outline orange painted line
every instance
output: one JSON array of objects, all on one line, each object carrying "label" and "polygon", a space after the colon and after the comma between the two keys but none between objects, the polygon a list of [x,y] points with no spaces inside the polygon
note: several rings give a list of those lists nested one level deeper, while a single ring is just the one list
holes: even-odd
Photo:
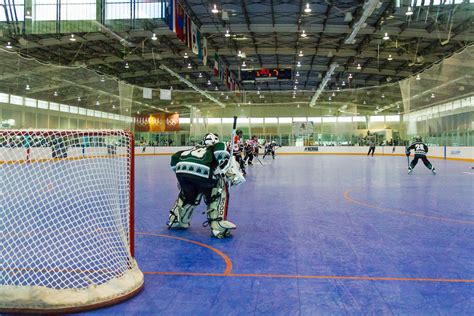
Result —
[{"label": "orange painted line", "polygon": [[463,224],[474,225],[474,221],[469,221],[453,219],[443,217],[424,215],[400,210],[372,205],[364,202],[358,201],[350,197],[349,193],[354,190],[348,190],[343,193],[344,197],[348,202],[379,210],[388,212],[397,213],[402,215],[422,218],[441,221],[458,223]]},{"label": "orange painted line", "polygon": [[195,244],[208,249],[216,253],[225,260],[226,268],[223,274],[224,275],[228,275],[231,273],[233,266],[232,262],[229,257],[219,250],[203,243],[192,240],[191,240],[184,238],[167,235],[155,233],[140,232],[136,232],[136,234],[143,235],[157,236],[179,240]]},{"label": "orange painted line", "polygon": [[227,274],[205,273],[183,272],[144,272],[144,274],[151,275],[160,275],[183,276],[194,276],[217,277],[244,277],[267,278],[303,279],[311,279],[334,280],[351,280],[374,281],[407,281],[430,282],[466,283],[474,283],[474,280],[470,279],[461,279],[439,278],[413,278],[391,277],[381,277],[359,276],[343,276],[321,275],[297,275],[275,274],[243,274],[231,273]]}]

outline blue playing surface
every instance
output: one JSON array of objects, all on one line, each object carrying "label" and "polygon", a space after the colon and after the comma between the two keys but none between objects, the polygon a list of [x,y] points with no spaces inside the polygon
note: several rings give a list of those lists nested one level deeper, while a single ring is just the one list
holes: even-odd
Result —
[{"label": "blue playing surface", "polygon": [[231,188],[228,219],[238,226],[231,238],[223,240],[211,238],[209,228],[200,224],[206,220],[203,205],[196,209],[189,230],[168,230],[165,225],[170,210],[178,194],[175,177],[169,166],[170,156],[136,157],[136,258],[145,276],[145,288],[139,295],[123,303],[91,312],[91,314],[154,315],[311,315],[334,314],[375,314],[474,315],[474,172],[468,163],[432,159],[439,174],[434,175],[420,163],[411,175],[407,175],[407,163],[404,157],[378,157],[311,155],[307,156],[277,156],[274,161],[268,158],[248,169],[247,182],[238,188]]}]

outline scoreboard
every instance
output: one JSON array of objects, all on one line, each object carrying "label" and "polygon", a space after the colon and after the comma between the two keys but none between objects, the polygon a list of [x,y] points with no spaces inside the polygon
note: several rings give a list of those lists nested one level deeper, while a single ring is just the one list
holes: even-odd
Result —
[{"label": "scoreboard", "polygon": [[241,70],[240,75],[242,83],[243,82],[263,81],[268,80],[291,80],[292,72],[290,68],[261,68],[263,69],[245,70]]}]

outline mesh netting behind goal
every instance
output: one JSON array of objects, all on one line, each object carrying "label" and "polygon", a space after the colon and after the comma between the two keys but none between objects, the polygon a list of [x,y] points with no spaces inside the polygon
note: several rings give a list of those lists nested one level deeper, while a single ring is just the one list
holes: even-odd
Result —
[{"label": "mesh netting behind goal", "polygon": [[42,311],[69,312],[94,308],[115,303],[136,294],[142,288],[144,278],[133,256],[133,136],[127,131],[18,131],[8,130],[0,133],[0,311]]}]

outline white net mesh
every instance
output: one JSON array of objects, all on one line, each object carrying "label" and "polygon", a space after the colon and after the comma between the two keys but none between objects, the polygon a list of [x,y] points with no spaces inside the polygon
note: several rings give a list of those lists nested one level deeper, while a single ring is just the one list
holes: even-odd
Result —
[{"label": "white net mesh", "polygon": [[133,257],[133,229],[131,224],[133,181],[133,137],[126,131],[0,131],[0,246],[1,250],[0,271],[0,309],[63,309],[102,304],[107,301],[117,300],[141,288],[144,278]]}]

